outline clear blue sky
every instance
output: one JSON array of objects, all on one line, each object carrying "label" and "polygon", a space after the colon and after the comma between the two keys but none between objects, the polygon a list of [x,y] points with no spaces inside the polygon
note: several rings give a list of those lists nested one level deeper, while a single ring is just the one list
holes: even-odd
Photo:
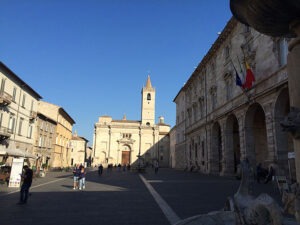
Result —
[{"label": "clear blue sky", "polygon": [[175,123],[175,105],[173,99],[217,38],[217,33],[222,30],[231,16],[229,1],[217,0],[80,0],[1,0],[0,29],[0,60],[43,97],[43,100],[63,107],[76,122],[73,128],[81,136],[87,138],[92,146],[93,127],[100,115],[109,115],[116,119],[121,119],[125,113],[128,120],[140,120],[141,98],[141,88],[145,84],[148,73],[150,73],[152,84],[156,89],[156,119],[161,115],[165,117],[165,122],[173,127]]}]

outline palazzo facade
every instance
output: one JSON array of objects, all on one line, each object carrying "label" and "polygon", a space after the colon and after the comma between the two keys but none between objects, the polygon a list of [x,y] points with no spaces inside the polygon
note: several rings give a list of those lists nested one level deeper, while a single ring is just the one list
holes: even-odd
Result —
[{"label": "palazzo facade", "polygon": [[[240,161],[247,158],[254,168],[259,162],[266,168],[272,164],[275,168],[277,173],[295,180],[295,167],[293,143],[291,135],[281,130],[280,123],[290,111],[288,84],[288,76],[286,67],[287,53],[287,39],[281,38],[273,38],[262,34],[238,22],[233,17],[227,24],[215,42],[199,64],[186,83],[177,94],[174,100],[176,104],[176,135],[174,147],[175,162],[173,167],[182,168],[195,168],[201,172],[224,175],[234,175],[237,171]],[[246,72],[245,65],[247,61],[255,77],[255,81],[250,88],[242,88],[236,84],[236,75],[238,74],[244,83]]]},{"label": "palazzo facade", "polygon": [[127,120],[125,115],[122,120],[115,120],[108,116],[100,116],[98,121],[94,127],[94,135],[93,139],[94,144],[92,156],[93,165],[104,164],[135,164],[139,163],[146,164],[151,164],[155,160],[159,161],[160,166],[169,166],[169,145],[170,147],[169,136],[170,126],[164,123],[164,117],[159,117],[159,123],[155,124],[155,102],[156,92],[154,87],[152,87],[150,77],[148,76],[146,84],[142,89],[141,93],[142,97],[141,108],[141,120]]}]

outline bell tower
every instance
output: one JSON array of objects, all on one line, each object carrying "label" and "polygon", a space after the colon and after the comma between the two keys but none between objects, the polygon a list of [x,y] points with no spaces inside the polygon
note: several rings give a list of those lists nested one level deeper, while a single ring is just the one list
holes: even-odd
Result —
[{"label": "bell tower", "polygon": [[154,126],[155,122],[155,88],[153,88],[151,84],[150,76],[149,74],[146,83],[146,87],[145,85],[142,89],[142,101],[141,108],[142,106],[141,113],[141,121],[143,125],[152,126]]}]

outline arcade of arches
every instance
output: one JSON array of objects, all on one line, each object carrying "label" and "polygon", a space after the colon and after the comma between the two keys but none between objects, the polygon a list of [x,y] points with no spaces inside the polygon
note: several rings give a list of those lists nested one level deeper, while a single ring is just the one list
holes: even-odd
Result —
[{"label": "arcade of arches", "polygon": [[[213,122],[208,128],[208,137],[206,138],[209,151],[207,156],[208,166],[199,167],[199,169],[210,173],[224,175],[234,175],[237,171],[238,166],[241,160],[247,158],[253,167],[260,162],[266,169],[271,164],[275,167],[277,172],[294,180],[296,179],[295,163],[293,158],[288,159],[288,153],[293,151],[292,137],[281,129],[280,123],[289,111],[289,104],[288,89],[286,88],[279,92],[279,96],[274,96],[273,102],[270,98],[268,102],[255,102],[249,105],[241,111],[232,112],[224,118]],[[201,132],[190,135],[190,160],[190,164],[201,165],[198,161],[203,161],[201,151],[198,147],[200,140],[197,144],[197,139],[201,140]],[[206,140],[204,134],[202,139]]]}]

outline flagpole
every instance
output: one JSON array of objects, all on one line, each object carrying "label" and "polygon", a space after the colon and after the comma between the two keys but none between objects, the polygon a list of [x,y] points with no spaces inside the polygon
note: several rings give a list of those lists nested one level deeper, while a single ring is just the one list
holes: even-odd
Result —
[{"label": "flagpole", "polygon": [[238,55],[237,58],[240,68],[240,70],[243,76],[243,78],[245,78],[243,69],[242,68]]},{"label": "flagpole", "polygon": [[[240,86],[239,86],[245,95],[248,99],[249,102],[250,100],[250,96],[248,95],[247,94],[244,89]],[[238,74],[237,70],[234,64],[232,59],[231,58],[230,56],[230,61],[236,73]]]}]

